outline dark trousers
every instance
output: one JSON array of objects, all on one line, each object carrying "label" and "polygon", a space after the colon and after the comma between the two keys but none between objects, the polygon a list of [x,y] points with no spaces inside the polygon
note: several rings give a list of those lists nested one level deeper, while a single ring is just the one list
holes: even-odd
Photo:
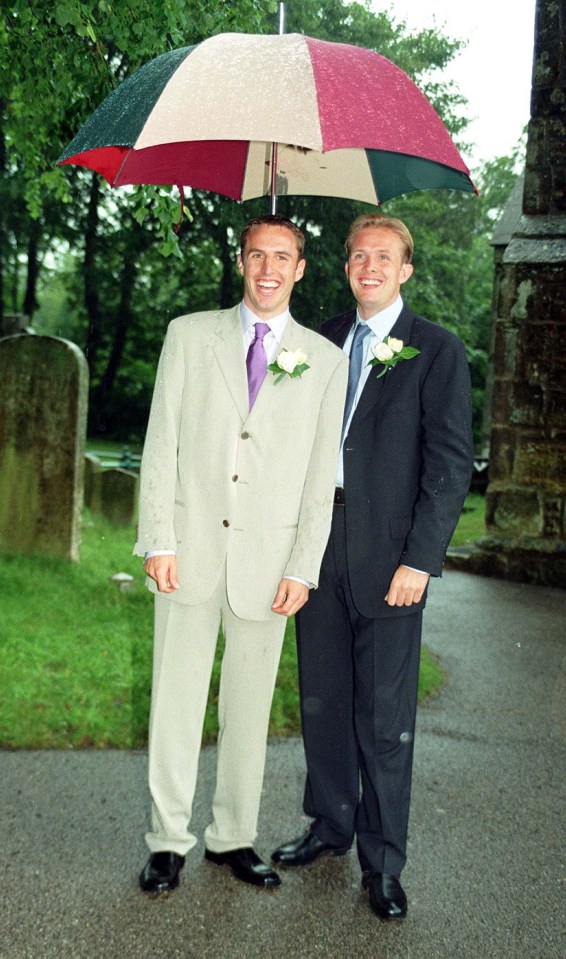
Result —
[{"label": "dark trousers", "polygon": [[360,615],[353,604],[346,565],[344,507],[335,506],[329,543],[322,563],[320,583],[296,618],[303,732],[307,766],[304,812],[315,820],[311,828],[320,840],[341,847],[350,847],[356,835],[361,870],[399,874],[405,863],[411,784],[422,618],[422,612],[373,619]]}]

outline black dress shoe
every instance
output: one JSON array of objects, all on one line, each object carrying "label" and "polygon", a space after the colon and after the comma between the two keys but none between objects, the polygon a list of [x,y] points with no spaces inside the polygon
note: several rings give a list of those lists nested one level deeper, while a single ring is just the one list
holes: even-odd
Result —
[{"label": "black dress shoe", "polygon": [[371,908],[376,915],[383,920],[401,919],[405,917],[407,912],[407,900],[406,895],[397,877],[387,873],[373,873],[365,872],[362,878],[362,886],[369,890],[369,899]]},{"label": "black dress shoe", "polygon": [[162,893],[175,889],[179,884],[179,875],[185,861],[184,857],[172,852],[164,852],[152,853],[139,878],[140,886],[147,893]]},{"label": "black dress shoe", "polygon": [[238,879],[251,884],[263,887],[275,887],[281,884],[281,880],[278,874],[263,862],[251,847],[245,847],[221,853],[216,853],[206,849],[205,854],[206,859],[218,865],[228,865]]},{"label": "black dress shoe", "polygon": [[345,855],[350,847],[338,847],[322,842],[310,829],[300,837],[276,849],[273,853],[271,858],[275,863],[285,866],[297,866],[306,865],[313,862],[321,856],[328,855],[339,857]]}]

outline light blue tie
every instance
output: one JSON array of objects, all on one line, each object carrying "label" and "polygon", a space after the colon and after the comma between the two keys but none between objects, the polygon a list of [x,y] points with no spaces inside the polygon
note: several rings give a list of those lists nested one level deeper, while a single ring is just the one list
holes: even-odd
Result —
[{"label": "light blue tie", "polygon": [[365,323],[358,322],[356,325],[350,351],[349,370],[344,416],[342,430],[342,440],[344,439],[346,427],[352,410],[357,389],[361,373],[364,350],[364,339],[372,332],[370,327]]}]

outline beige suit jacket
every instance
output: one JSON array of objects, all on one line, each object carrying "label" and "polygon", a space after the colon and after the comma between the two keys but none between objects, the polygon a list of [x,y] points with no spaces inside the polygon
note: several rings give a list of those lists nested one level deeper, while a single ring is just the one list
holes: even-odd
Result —
[{"label": "beige suit jacket", "polygon": [[[180,588],[168,597],[191,606],[208,600],[226,561],[228,599],[235,614],[245,619],[262,620],[272,617],[271,607],[280,579],[289,574],[317,585],[322,556],[329,535],[337,459],[348,368],[343,352],[324,338],[289,318],[279,349],[302,349],[307,355],[310,368],[299,378],[286,377],[275,385],[275,376],[268,372],[251,412],[248,408],[248,392],[242,332],[238,306],[229,310],[186,315],[170,322],[159,364],[141,467],[139,530],[134,552],[141,555],[153,549],[173,549],[177,552]],[[156,584],[150,579],[149,588],[156,591]]]}]

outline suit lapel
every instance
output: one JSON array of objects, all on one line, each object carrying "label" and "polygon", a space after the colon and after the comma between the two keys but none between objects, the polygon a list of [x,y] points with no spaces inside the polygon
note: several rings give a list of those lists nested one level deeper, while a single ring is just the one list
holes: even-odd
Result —
[{"label": "suit lapel", "polygon": [[337,317],[329,323],[324,332],[329,340],[342,349],[349,333],[356,319],[356,311],[352,310]]},{"label": "suit lapel", "polygon": [[278,354],[284,350],[289,350],[304,349],[304,339],[301,338],[303,328],[290,316],[284,330],[283,336],[274,356],[274,361]]},{"label": "suit lapel", "polygon": [[[389,379],[392,373],[387,373],[379,378],[380,367],[375,367],[371,370],[354,413],[349,432],[357,428],[370,411],[379,403],[383,395],[383,391],[388,389]],[[402,340],[405,344],[410,341],[410,332],[412,325],[412,313],[404,305],[401,313],[393,326],[389,335]]]},{"label": "suit lapel", "polygon": [[212,348],[229,391],[243,423],[248,415],[248,388],[239,305],[219,314],[219,321],[213,340]]}]

